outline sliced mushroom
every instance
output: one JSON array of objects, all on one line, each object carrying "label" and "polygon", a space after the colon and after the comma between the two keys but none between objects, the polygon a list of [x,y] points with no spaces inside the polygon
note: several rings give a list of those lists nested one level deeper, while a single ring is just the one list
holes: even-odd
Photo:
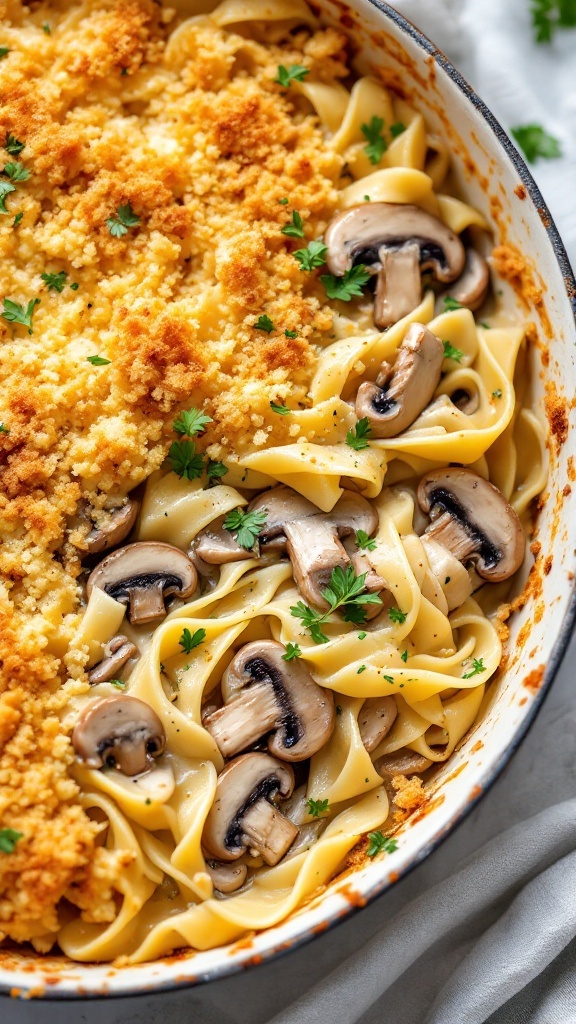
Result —
[{"label": "sliced mushroom", "polygon": [[210,856],[225,861],[237,860],[248,849],[261,855],[267,865],[274,865],[283,857],[298,835],[298,828],[286,818],[272,801],[279,796],[290,797],[294,787],[294,776],[292,768],[263,753],[250,753],[242,755],[229,763],[218,777],[215,799],[206,819],[202,839],[203,844]]},{"label": "sliced mushroom", "polygon": [[288,662],[282,659],[287,650],[280,642],[262,640],[249,643],[241,649],[228,667],[222,679],[222,690],[226,704],[205,718],[203,724],[213,737],[224,757],[228,758],[246,749],[272,730],[268,743],[269,752],[286,761],[295,762],[307,759],[322,747],[332,733],[335,713],[332,693],[319,686],[313,679],[306,666],[296,659]]},{"label": "sliced mushroom", "polygon": [[377,275],[374,310],[374,318],[377,328],[386,328],[414,310],[421,301],[421,273],[429,269],[439,281],[448,283],[457,279],[462,273],[465,263],[465,251],[461,240],[442,221],[416,206],[376,202],[352,207],[336,215],[329,224],[323,240],[328,248],[326,259],[328,271],[337,276],[342,276],[355,265],[363,264],[367,271]]},{"label": "sliced mushroom", "polygon": [[376,761],[374,765],[377,772],[384,778],[392,778],[396,775],[400,775],[409,776],[415,774],[420,774],[429,768],[433,762],[422,755],[405,748],[395,753],[385,755]]},{"label": "sliced mushroom", "polygon": [[430,515],[431,521],[423,538],[431,539],[442,545],[463,563],[473,562],[477,573],[484,579],[495,583],[509,578],[523,562],[525,543],[521,525],[517,515],[498,489],[471,470],[456,466],[429,472],[421,479],[418,490],[418,501],[422,510]]},{"label": "sliced mushroom", "polygon": [[125,695],[94,700],[89,703],[76,723],[72,735],[72,743],[78,758],[90,768],[100,768],[105,765],[115,767],[128,776],[138,775],[150,768],[153,758],[160,756],[164,750],[166,741],[163,725],[155,711],[148,705],[137,698]]},{"label": "sliced mushroom", "polygon": [[443,342],[421,324],[412,324],[408,330],[393,363],[384,362],[375,383],[363,382],[358,389],[355,406],[358,419],[368,418],[371,428],[371,436],[375,438],[388,438],[400,434],[410,426],[430,401],[440,379],[444,352]]},{"label": "sliced mushroom", "polygon": [[232,534],[223,528],[224,517],[221,517],[220,523],[216,522],[198,533],[192,544],[190,553],[194,560],[199,559],[210,565],[220,565],[252,557],[252,552],[239,545]]},{"label": "sliced mushroom", "polygon": [[112,511],[108,520],[105,524],[94,528],[85,539],[86,548],[90,554],[95,554],[109,549],[121,543],[129,533],[134,525],[139,511],[140,503],[132,499],[124,505]]},{"label": "sliced mushroom", "polygon": [[477,389],[457,388],[450,396],[451,402],[461,411],[467,415],[471,415],[478,410],[480,403],[479,395]]},{"label": "sliced mushroom", "polygon": [[472,581],[468,572],[462,563],[445,547],[425,534],[421,539],[423,544],[431,571],[436,578],[446,600],[447,610],[451,611],[461,606],[471,593],[473,588]]},{"label": "sliced mushroom", "polygon": [[466,251],[466,259],[463,272],[444,296],[454,298],[462,306],[474,311],[480,308],[486,298],[490,281],[490,274],[487,262],[475,249],[469,247]]},{"label": "sliced mushroom", "polygon": [[207,872],[211,878],[215,889],[221,893],[228,894],[236,891],[244,884],[247,874],[247,868],[246,864],[214,861],[207,861],[206,866]]},{"label": "sliced mushroom", "polygon": [[141,624],[166,616],[165,599],[172,594],[183,599],[189,597],[196,590],[197,580],[196,570],[190,559],[178,548],[159,542],[137,542],[116,550],[105,558],[91,573],[87,582],[87,596],[89,597],[94,587],[99,587],[119,602],[129,606],[129,619],[132,624]]},{"label": "sliced mushroom", "polygon": [[361,740],[368,753],[372,752],[389,732],[397,716],[397,708],[395,700],[392,696],[367,698],[362,705],[358,719],[358,723]]},{"label": "sliced mushroom", "polygon": [[94,685],[115,679],[128,660],[138,652],[136,646],[123,635],[116,635],[105,646],[105,657],[93,667],[88,676],[89,684]]}]

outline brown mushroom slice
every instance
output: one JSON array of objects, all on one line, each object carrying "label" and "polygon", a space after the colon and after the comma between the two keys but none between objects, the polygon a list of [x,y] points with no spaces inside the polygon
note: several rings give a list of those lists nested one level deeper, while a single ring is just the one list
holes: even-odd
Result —
[{"label": "brown mushroom slice", "polygon": [[466,259],[463,272],[441,299],[448,296],[454,299],[462,306],[474,312],[481,307],[486,298],[490,282],[490,276],[489,267],[485,259],[473,248],[467,248],[466,253]]},{"label": "brown mushroom slice", "polygon": [[266,864],[275,865],[283,857],[298,835],[298,828],[286,818],[272,801],[279,796],[290,797],[294,787],[294,776],[292,768],[263,753],[249,753],[240,756],[229,763],[218,777],[214,802],[205,821],[202,842],[210,857],[226,861],[238,860],[247,849],[261,855]]},{"label": "brown mushroom slice", "polygon": [[129,606],[129,621],[134,624],[146,623],[166,615],[165,600],[170,594],[185,599],[193,593],[197,584],[197,573],[192,561],[178,548],[159,542],[138,542],[119,549],[107,556],[91,573],[87,582],[87,596],[89,597],[94,587],[99,587],[119,602]]},{"label": "brown mushroom slice", "polygon": [[200,531],[192,543],[191,552],[191,557],[198,558],[210,565],[220,565],[252,557],[252,553],[238,544],[231,532],[223,529],[223,518],[219,528],[212,524]]},{"label": "brown mushroom slice", "polygon": [[397,716],[397,708],[395,700],[392,696],[377,697],[367,698],[362,705],[358,718],[358,724],[361,740],[368,753],[372,752],[385,737],[392,727]]},{"label": "brown mushroom slice", "polygon": [[117,678],[118,674],[124,666],[137,652],[136,646],[123,635],[113,636],[105,646],[105,657],[90,670],[88,677],[89,685],[96,685]]},{"label": "brown mushroom slice", "polygon": [[431,766],[433,762],[422,755],[405,748],[403,750],[385,755],[376,761],[374,765],[377,772],[384,778],[392,778],[397,775],[410,776],[414,774],[419,774],[427,770]]},{"label": "brown mushroom slice", "polygon": [[225,672],[222,681],[222,691],[227,704],[204,718],[203,724],[213,737],[224,757],[228,758],[246,749],[272,730],[268,743],[269,752],[285,761],[296,762],[309,758],[325,744],[333,731],[335,716],[333,695],[315,682],[305,665],[296,659],[288,662],[282,659],[287,649],[279,642],[262,640],[250,643],[241,648]]},{"label": "brown mushroom slice", "polygon": [[450,401],[461,411],[467,415],[471,415],[478,410],[480,403],[479,392],[475,389],[462,387],[455,390],[450,396]]},{"label": "brown mushroom slice", "polygon": [[436,578],[446,600],[448,612],[461,606],[472,593],[472,581],[468,572],[462,563],[445,547],[425,534],[421,539],[423,544],[431,571]]},{"label": "brown mushroom slice", "polygon": [[248,870],[246,864],[214,861],[206,861],[206,870],[209,875],[216,890],[221,893],[225,894],[229,894],[238,890],[245,882]]},{"label": "brown mushroom slice", "polygon": [[524,557],[525,543],[522,528],[517,515],[498,489],[473,471],[458,466],[430,472],[421,479],[418,489],[418,501],[422,510],[430,515],[431,521],[423,537],[437,541],[463,563],[473,562],[477,573],[484,579],[494,582],[499,582],[508,578],[521,566]]},{"label": "brown mushroom slice", "polygon": [[96,554],[114,547],[122,542],[127,537],[135,523],[141,505],[137,500],[129,499],[126,504],[112,511],[108,520],[105,524],[94,528],[87,536],[85,542],[87,550],[90,554]]},{"label": "brown mushroom slice", "polygon": [[444,354],[443,342],[422,324],[412,324],[408,330],[393,363],[384,362],[375,383],[363,382],[357,392],[355,407],[358,419],[368,418],[371,429],[371,438],[388,438],[400,434],[412,424],[431,400],[440,379]]},{"label": "brown mushroom slice", "polygon": [[439,219],[414,205],[374,202],[352,207],[335,215],[323,236],[327,247],[326,262],[329,272],[340,277],[355,265],[363,264],[369,272],[377,275],[374,311],[375,325],[381,329],[386,328],[414,310],[421,301],[421,272],[431,271],[437,280],[448,283],[457,279],[462,273],[465,263],[465,249],[459,237]]},{"label": "brown mushroom slice", "polygon": [[135,776],[151,768],[152,759],[161,755],[165,748],[166,739],[163,725],[155,711],[148,705],[137,698],[125,695],[94,700],[89,703],[78,720],[72,733],[72,744],[79,760],[91,768],[99,768],[113,765],[125,775]]}]

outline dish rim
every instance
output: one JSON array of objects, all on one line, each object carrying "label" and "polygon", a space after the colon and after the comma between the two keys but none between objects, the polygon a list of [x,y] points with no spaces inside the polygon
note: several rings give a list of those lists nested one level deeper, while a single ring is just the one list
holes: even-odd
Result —
[{"label": "dish rim", "polygon": [[[458,810],[448,826],[414,853],[392,883],[385,874],[363,893],[362,906],[350,904],[345,909],[330,913],[325,920],[326,927],[321,937],[312,926],[304,929],[294,937],[259,953],[257,964],[241,959],[229,960],[202,972],[200,976],[178,979],[155,980],[151,985],[128,983],[126,988],[91,992],[78,982],[84,991],[56,991],[47,985],[42,994],[35,995],[34,1001],[64,1002],[152,997],[165,992],[197,987],[211,981],[227,978],[244,971],[256,969],[293,952],[315,939],[319,939],[384,894],[393,884],[397,885],[444,843],[468,817],[493,786],[530,731],[549,691],[567,651],[576,622],[576,581],[572,586],[569,602],[548,660],[540,687],[510,743],[495,762],[490,765],[477,793]],[[363,0],[382,14],[429,55],[457,86],[465,99],[476,109],[514,166],[539,216],[561,272],[576,328],[576,278],[564,245],[549,209],[526,163],[512,141],[490,109],[446,56],[423,32],[384,0]],[[0,979],[0,999],[9,996],[13,987]],[[31,988],[39,981],[30,973]],[[27,990],[21,989],[22,998],[27,995]],[[84,965],[88,971],[91,965],[76,964],[80,968]],[[162,964],[162,958],[154,963]]]}]

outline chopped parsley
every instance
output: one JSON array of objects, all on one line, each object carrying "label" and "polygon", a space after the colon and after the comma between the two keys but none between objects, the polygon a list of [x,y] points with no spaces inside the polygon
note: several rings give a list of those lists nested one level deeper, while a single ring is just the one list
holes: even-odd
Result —
[{"label": "chopped parsley", "polygon": [[4,148],[9,155],[18,156],[25,147],[25,144],[19,140],[11,133],[7,131],[5,139]]},{"label": "chopped parsley", "polygon": [[307,800],[308,812],[312,817],[316,818],[329,812],[329,800],[327,799],[317,801],[311,798]]},{"label": "chopped parsley", "polygon": [[51,33],[50,25],[47,23],[42,24],[42,29],[46,35],[50,35]]},{"label": "chopped parsley", "polygon": [[309,69],[297,64],[294,64],[287,67],[283,65],[278,66],[278,77],[273,81],[285,87],[290,87],[292,81],[302,81],[309,73]]},{"label": "chopped parsley", "polygon": [[314,269],[323,265],[326,263],[325,254],[327,251],[327,246],[323,243],[321,239],[309,241],[307,248],[297,250],[292,254],[299,264],[302,271],[310,272]]},{"label": "chopped parsley", "polygon": [[362,297],[362,288],[370,278],[370,274],[366,269],[364,265],[360,264],[346,271],[343,277],[339,278],[329,275],[321,275],[320,279],[325,288],[328,299],[336,299],[342,301],[349,301],[355,296]]},{"label": "chopped parsley", "polygon": [[28,334],[32,336],[33,330],[33,316],[35,308],[41,301],[37,298],[30,300],[25,309],[24,305],[5,298],[3,302],[4,309],[0,315],[7,321],[22,325],[28,328]]},{"label": "chopped parsley", "polygon": [[60,294],[63,290],[66,283],[67,275],[67,271],[61,271],[57,273],[49,273],[45,272],[40,275],[42,280],[45,282],[49,290],[55,290]]},{"label": "chopped parsley", "polygon": [[538,158],[551,159],[561,157],[562,153],[559,140],[546,132],[544,128],[537,124],[528,124],[511,128],[511,133],[521,149],[529,163],[534,163]]},{"label": "chopped parsley", "polygon": [[406,648],[401,654],[400,656],[402,661],[406,664],[408,657],[408,652]]},{"label": "chopped parsley", "polygon": [[492,392],[492,397],[497,398],[501,398],[502,396],[502,391],[501,389],[497,389]]},{"label": "chopped parsley", "polygon": [[443,300],[444,306],[444,312],[454,311],[463,308],[460,302],[451,296],[445,296]]},{"label": "chopped parsley", "polygon": [[258,319],[254,325],[254,329],[263,331],[267,333],[271,333],[275,329],[274,324],[270,318],[266,314],[262,314]]},{"label": "chopped parsley", "polygon": [[302,218],[298,211],[294,211],[292,215],[292,220],[281,229],[282,233],[290,237],[303,238],[304,234]]},{"label": "chopped parsley", "polygon": [[27,181],[30,177],[30,170],[17,162],[9,162],[4,165],[3,172],[11,181]]},{"label": "chopped parsley", "polygon": [[4,214],[8,214],[12,211],[7,210],[5,205],[6,199],[10,193],[15,192],[16,190],[15,186],[9,182],[5,181],[0,181],[0,213]]},{"label": "chopped parsley", "polygon": [[182,647],[184,652],[188,654],[203,642],[206,636],[206,629],[200,628],[192,634],[189,628],[185,627],[179,641],[179,645]]},{"label": "chopped parsley", "polygon": [[287,662],[297,658],[301,657],[302,653],[300,646],[296,643],[289,642],[286,646],[286,653],[281,658]]},{"label": "chopped parsley", "polygon": [[278,201],[279,204],[286,205],[289,203],[289,199],[285,197],[284,198],[280,198]]},{"label": "chopped parsley", "polygon": [[22,833],[10,828],[0,829],[0,852],[7,854],[13,853],[17,842],[23,837],[23,833]]},{"label": "chopped parsley", "polygon": [[14,218],[13,225],[11,226],[15,227],[19,225],[23,217],[23,211],[19,211],[15,216]]},{"label": "chopped parsley", "polygon": [[380,162],[387,148],[387,144],[382,134],[384,126],[384,120],[378,116],[373,116],[369,124],[361,124],[361,130],[368,143],[364,148],[364,150],[370,161],[374,165]]},{"label": "chopped parsley", "polygon": [[254,546],[257,538],[262,531],[266,521],[266,513],[259,510],[244,512],[240,509],[236,509],[229,512],[224,519],[223,526],[227,531],[235,535],[238,544],[247,550],[251,550]]},{"label": "chopped parsley", "polygon": [[189,437],[192,437],[204,431],[206,426],[213,421],[211,417],[207,416],[193,407],[191,410],[185,410],[180,413],[178,417],[173,423],[173,429],[177,434]]},{"label": "chopped parsley", "polygon": [[73,291],[77,291],[79,287],[79,286],[78,282],[73,282],[70,285],[70,287]]},{"label": "chopped parsley", "polygon": [[365,666],[364,664],[360,666],[357,671],[357,674],[359,674],[363,673],[366,669],[366,664]]},{"label": "chopped parsley", "polygon": [[210,459],[209,458],[207,466],[207,473],[208,481],[212,483],[220,479],[228,473],[228,467],[225,466],[223,462]]},{"label": "chopped parsley", "polygon": [[298,334],[298,332],[287,329],[283,332],[287,338],[293,339],[297,338]]},{"label": "chopped parsley", "polygon": [[372,538],[363,530],[357,530],[355,536],[355,540],[358,548],[373,551],[376,547],[376,541]]},{"label": "chopped parsley", "polygon": [[473,659],[473,666],[471,671],[467,673],[462,676],[463,679],[468,679],[473,677],[476,675],[486,671],[482,658],[478,659]]},{"label": "chopped parsley", "polygon": [[173,471],[181,478],[187,479],[191,481],[198,478],[202,475],[204,468],[204,460],[201,454],[196,452],[196,447],[194,443],[187,440],[173,442],[168,453],[168,460]]},{"label": "chopped parsley", "polygon": [[111,361],[99,355],[95,355],[87,357],[87,361],[94,366],[99,366],[110,365]]},{"label": "chopped parsley", "polygon": [[530,10],[536,43],[550,42],[557,28],[571,28],[576,27],[576,0],[532,0]]},{"label": "chopped parsley", "polygon": [[357,638],[360,640],[362,640],[366,638],[367,634],[366,632],[360,632]]},{"label": "chopped parsley", "polygon": [[111,685],[118,689],[123,690],[126,688],[127,683],[118,679],[111,679],[113,680],[109,680],[110,684]]},{"label": "chopped parsley", "polygon": [[367,448],[369,444],[368,439],[371,433],[371,426],[368,417],[364,417],[357,421],[356,426],[347,430],[346,441],[347,445],[357,451]]},{"label": "chopped parsley", "polygon": [[0,46],[0,60],[6,57],[10,51],[8,47],[4,46]]},{"label": "chopped parsley", "polygon": [[9,427],[8,429],[2,421],[0,424],[0,433],[7,434],[11,433],[10,432]]},{"label": "chopped parsley", "polygon": [[363,624],[366,618],[363,606],[367,604],[382,605],[379,595],[364,593],[367,573],[356,576],[353,565],[349,565],[344,569],[339,566],[332,570],[329,586],[321,591],[322,596],[330,606],[328,612],[322,613],[313,610],[301,601],[290,608],[291,614],[302,620],[303,627],[308,630],[315,643],[328,643],[328,639],[321,629],[333,611],[343,607],[345,621]]},{"label": "chopped parsley", "polygon": [[394,677],[384,674],[382,678],[390,684],[394,684]]},{"label": "chopped parsley", "polygon": [[388,613],[390,620],[394,623],[403,624],[406,620],[407,614],[403,612],[397,607],[390,608]]},{"label": "chopped parsley", "polygon": [[443,342],[444,354],[444,358],[449,358],[456,362],[460,363],[463,357],[464,353],[459,349],[454,347],[450,342],[445,340]]},{"label": "chopped parsley", "polygon": [[394,122],[390,127],[390,133],[393,139],[397,138],[400,135],[406,130],[406,126],[401,122]]},{"label": "chopped parsley", "polygon": [[385,836],[380,830],[368,833],[369,844],[366,852],[368,856],[372,858],[382,852],[391,853],[395,851],[398,847],[397,841],[393,838]]},{"label": "chopped parsley", "polygon": [[117,209],[116,217],[109,217],[106,222],[110,233],[113,237],[120,238],[128,233],[129,228],[137,226],[141,223],[141,218],[133,211],[130,201],[128,203],[120,205]]},{"label": "chopped parsley", "polygon": [[290,415],[291,411],[289,408],[284,405],[278,404],[270,400],[270,407],[272,411],[282,416]]}]

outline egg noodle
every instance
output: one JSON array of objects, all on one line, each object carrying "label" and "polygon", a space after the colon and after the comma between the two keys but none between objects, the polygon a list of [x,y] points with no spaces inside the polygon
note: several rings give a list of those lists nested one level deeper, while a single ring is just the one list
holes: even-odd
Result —
[{"label": "egg noodle", "polygon": [[[430,562],[422,536],[426,524],[415,494],[423,474],[458,463],[496,486],[527,528],[530,503],[546,480],[543,431],[535,413],[524,407],[526,388],[525,328],[493,312],[480,324],[470,309],[445,302],[424,280],[423,298],[414,310],[383,332],[374,326],[371,291],[348,302],[333,300],[329,336],[312,335],[315,349],[294,393],[286,376],[269,392],[288,412],[264,417],[259,437],[237,448],[215,433],[194,440],[227,470],[214,484],[178,476],[167,461],[148,475],[137,525],[129,541],[159,541],[189,552],[197,536],[268,488],[283,485],[330,513],[345,489],[366,498],[379,517],[371,548],[361,551],[371,570],[385,581],[388,599],[374,619],[358,624],[332,612],[322,627],[329,641],[317,644],[293,609],[302,599],[288,559],[280,552],[260,559],[257,549],[216,569],[190,599],[177,602],[155,628],[127,624],[124,606],[100,588],[94,588],[69,644],[72,651],[83,652],[86,670],[102,660],[104,647],[119,631],[136,644],[140,657],[123,676],[123,693],[144,701],[159,717],[166,736],[165,751],[144,775],[128,776],[113,767],[94,768],[77,758],[69,771],[81,790],[77,800],[100,830],[100,843],[123,858],[110,900],[99,908],[70,896],[52,928],[40,933],[75,961],[152,960],[178,948],[211,949],[280,922],[329,883],[360,839],[372,830],[393,831],[394,789],[376,768],[383,757],[414,754],[433,765],[447,760],[480,714],[488,683],[502,660],[502,645],[493,615],[508,593],[509,583],[486,583],[450,612],[450,579]],[[321,31],[315,17],[301,0],[225,0],[214,11],[172,21],[158,74],[185,87],[190,67],[211,62],[210,53],[226,53],[226,61],[213,70],[214,103],[233,77],[255,90],[254,54],[269,51],[268,66],[312,68],[283,89],[268,78],[268,89],[282,92],[296,124],[318,131],[335,186],[328,215],[302,238],[281,237],[287,255],[323,234],[330,215],[366,203],[413,205],[436,217],[456,233],[486,247],[489,227],[480,213],[450,193],[450,155],[446,144],[428,131],[422,115],[370,77],[330,76],[330,59],[315,65],[313,45]],[[253,849],[242,855],[249,875],[241,890],[226,897],[215,891],[201,837],[225,760],[201,716],[231,660],[246,643],[270,640],[298,646],[314,681],[334,695],[335,723],[328,741],[306,762],[307,776],[300,779],[300,834],[276,866],[267,866]],[[445,346],[442,374],[433,399],[402,434],[354,446],[347,441],[358,424],[353,402],[361,382],[375,380],[385,360],[393,360],[412,324],[425,325]],[[393,725],[370,753],[363,743],[358,719],[365,699],[392,695],[398,712]],[[61,715],[64,730],[70,730],[92,701],[120,694],[117,683],[86,684],[73,691]],[[149,82],[140,70],[129,95],[133,118],[149,100]],[[366,126],[379,117],[385,145],[375,162],[367,152]],[[73,33],[87,9],[69,12],[57,31]],[[193,404],[213,417],[212,431],[218,429],[218,411],[195,392]],[[478,397],[472,412],[449,400],[457,392]],[[186,654],[182,640],[185,629],[204,638]],[[321,296],[323,267],[305,274]],[[321,800],[325,809],[315,818],[312,805]],[[153,101],[161,107],[162,91],[156,86]],[[282,204],[289,223],[294,206]],[[261,331],[262,349],[270,339]]]}]

